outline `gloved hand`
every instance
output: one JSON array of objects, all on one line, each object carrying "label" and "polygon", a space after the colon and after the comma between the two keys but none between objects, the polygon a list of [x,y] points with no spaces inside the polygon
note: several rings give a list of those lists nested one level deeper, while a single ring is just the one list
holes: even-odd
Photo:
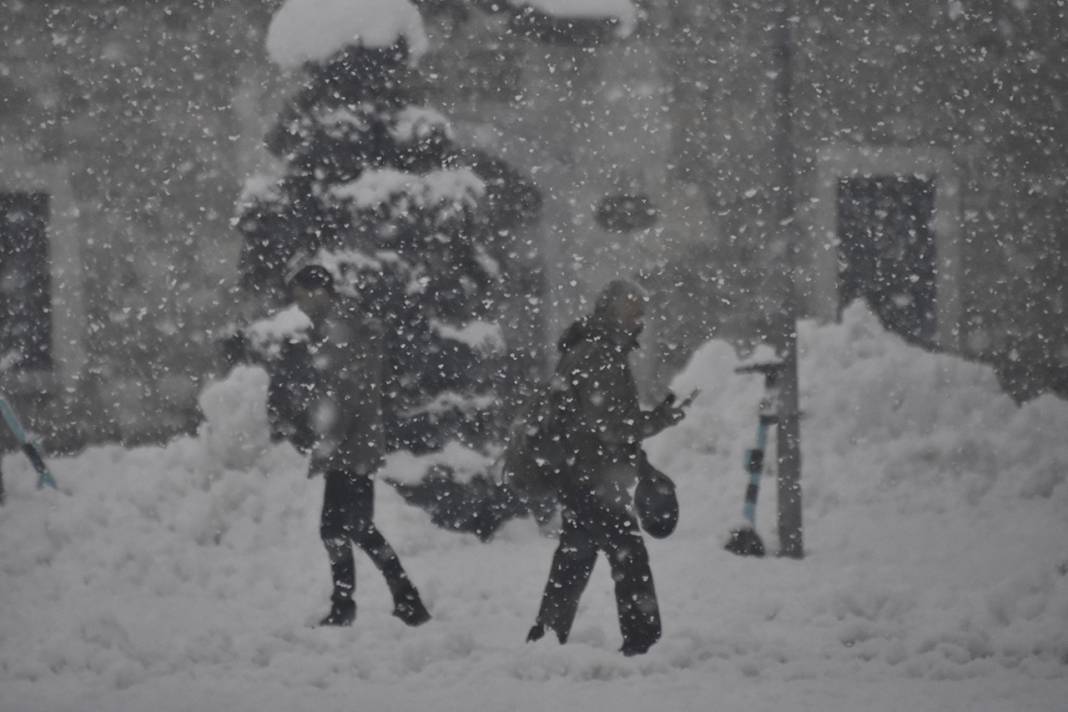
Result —
[{"label": "gloved hand", "polygon": [[673,393],[669,393],[661,403],[649,412],[647,422],[652,433],[656,433],[681,421],[685,416],[685,412],[682,408],[678,408],[674,405],[676,397]]}]

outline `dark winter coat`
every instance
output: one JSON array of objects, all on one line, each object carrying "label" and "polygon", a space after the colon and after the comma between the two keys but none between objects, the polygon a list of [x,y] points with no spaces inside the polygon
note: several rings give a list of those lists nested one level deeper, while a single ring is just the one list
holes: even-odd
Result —
[{"label": "dark winter coat", "polygon": [[611,567],[624,653],[644,653],[661,635],[660,616],[648,553],[631,506],[630,488],[637,482],[644,459],[640,442],[678,420],[677,414],[666,405],[650,411],[642,411],[628,357],[637,344],[637,335],[611,319],[613,293],[626,295],[627,289],[609,289],[603,293],[593,314],[569,326],[560,341],[561,358],[555,374],[554,390],[561,394],[567,424],[566,445],[573,463],[560,471],[557,488],[564,508],[563,525],[535,624],[527,640],[538,640],[549,626],[562,644],[568,639],[577,610],[599,552],[605,552]]},{"label": "dark winter coat", "polygon": [[567,443],[575,464],[560,481],[560,494],[565,504],[574,507],[593,498],[602,504],[611,500],[628,507],[630,498],[626,491],[636,483],[642,458],[641,441],[659,432],[670,424],[660,409],[644,411],[640,407],[637,389],[628,358],[637,344],[636,336],[622,330],[603,314],[595,312],[592,316],[577,321],[566,330],[558,345],[562,355],[555,376],[565,381],[557,386],[566,391],[564,407],[568,413]]},{"label": "dark winter coat", "polygon": [[381,465],[384,452],[382,404],[383,364],[383,333],[380,323],[361,314],[347,302],[336,303],[329,314],[314,324],[306,341],[292,341],[284,345],[280,360],[273,368],[268,400],[268,414],[274,432],[288,438],[300,449],[312,452],[310,474],[332,470],[364,474],[372,473]]}]

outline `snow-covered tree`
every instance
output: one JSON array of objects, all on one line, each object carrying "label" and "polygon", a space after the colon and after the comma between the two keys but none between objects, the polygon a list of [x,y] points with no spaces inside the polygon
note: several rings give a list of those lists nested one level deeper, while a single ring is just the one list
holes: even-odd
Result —
[{"label": "snow-covered tree", "polygon": [[[448,118],[420,101],[415,63],[428,47],[419,11],[407,0],[287,0],[275,15],[266,38],[271,59],[283,68],[304,70],[304,80],[297,94],[290,99],[266,139],[267,148],[279,161],[280,173],[248,180],[236,223],[245,240],[240,266],[244,285],[270,308],[284,308],[285,276],[303,265],[318,263],[332,271],[340,291],[386,323],[388,338],[387,424],[392,448],[428,453],[456,440],[477,451],[494,431],[495,386],[507,370],[507,349],[496,321],[501,303],[509,298],[510,272],[522,268],[515,260],[514,228],[536,215],[541,199],[533,186],[499,158],[457,146]],[[276,332],[262,328],[249,332],[262,335]],[[270,359],[269,346],[260,355]]]}]

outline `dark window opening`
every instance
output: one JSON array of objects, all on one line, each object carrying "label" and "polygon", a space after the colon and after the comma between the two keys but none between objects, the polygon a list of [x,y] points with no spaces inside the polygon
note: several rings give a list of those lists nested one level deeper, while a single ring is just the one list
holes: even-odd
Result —
[{"label": "dark window opening", "polygon": [[864,298],[886,328],[914,342],[930,345],[934,343],[937,328],[935,246],[931,225],[934,209],[935,188],[931,180],[915,176],[881,175],[840,179],[838,186],[837,207],[840,269],[839,283],[840,310],[857,298]]},{"label": "dark window opening", "polygon": [[49,217],[49,195],[44,193],[13,192],[0,194],[0,370],[28,371],[51,370],[53,365],[51,342],[52,320],[47,224]]}]

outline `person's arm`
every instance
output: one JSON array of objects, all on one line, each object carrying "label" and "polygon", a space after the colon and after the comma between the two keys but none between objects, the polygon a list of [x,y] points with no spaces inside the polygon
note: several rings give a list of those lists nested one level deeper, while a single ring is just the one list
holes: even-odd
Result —
[{"label": "person's arm", "polygon": [[654,409],[642,412],[642,439],[652,437],[667,428],[680,422],[684,418],[685,413],[682,407],[675,407],[675,395],[671,393]]},{"label": "person's arm", "polygon": [[580,428],[596,437],[607,446],[615,448],[637,444],[681,420],[684,414],[682,410],[673,406],[674,397],[670,396],[654,409],[645,411],[640,408],[636,386],[629,367],[613,359],[598,359],[596,353],[592,353],[571,369],[570,376]]}]

